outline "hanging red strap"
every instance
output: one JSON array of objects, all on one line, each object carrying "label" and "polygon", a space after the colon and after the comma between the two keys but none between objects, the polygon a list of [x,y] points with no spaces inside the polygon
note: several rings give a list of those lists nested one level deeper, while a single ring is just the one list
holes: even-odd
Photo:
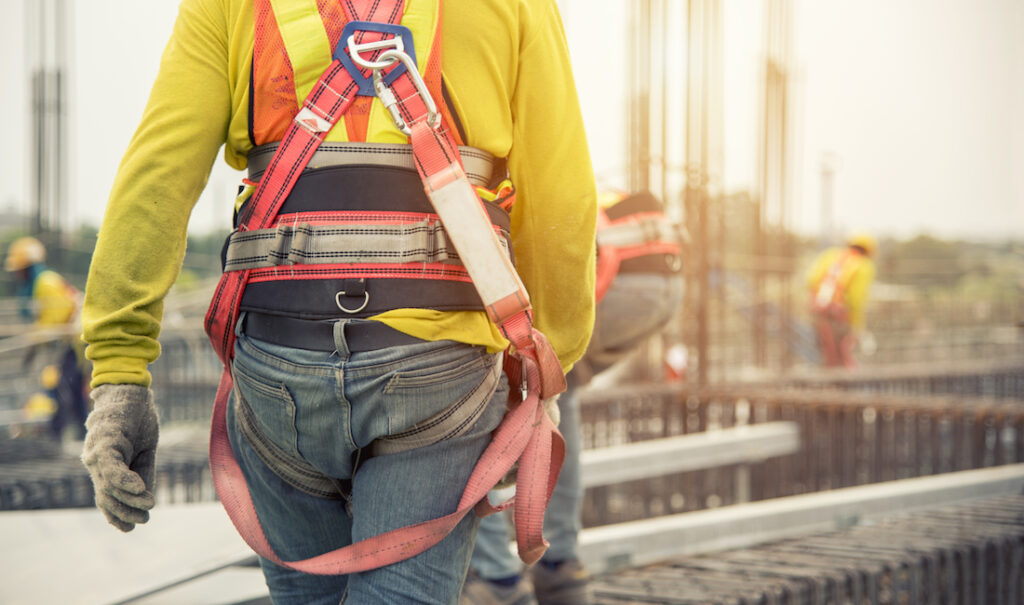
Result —
[{"label": "hanging red strap", "polygon": [[[491,318],[513,345],[509,353],[520,365],[527,396],[518,406],[528,408],[527,415],[536,418],[536,424],[529,428],[529,440],[521,455],[517,455],[519,466],[516,479],[515,524],[519,556],[527,565],[536,562],[549,546],[542,534],[544,514],[564,458],[564,441],[543,409],[543,400],[563,392],[566,387],[565,377],[556,354],[543,334],[533,328],[528,297],[509,263],[508,267],[519,290],[492,300],[481,288],[482,283],[492,276],[475,273],[472,264],[466,263]],[[438,203],[450,188],[460,188],[465,196],[473,195],[473,202],[479,204],[460,166],[457,148],[445,132],[432,125],[428,108],[411,77],[404,76],[391,85],[402,116],[411,126],[410,137],[416,164],[427,193],[444,224],[446,215]],[[497,452],[501,445],[492,443],[476,468],[494,463],[501,456]],[[447,223],[446,229],[456,248],[460,250],[460,232]],[[480,250],[471,247],[469,253],[459,252],[465,260]],[[502,269],[492,265],[484,269],[490,271]]]}]

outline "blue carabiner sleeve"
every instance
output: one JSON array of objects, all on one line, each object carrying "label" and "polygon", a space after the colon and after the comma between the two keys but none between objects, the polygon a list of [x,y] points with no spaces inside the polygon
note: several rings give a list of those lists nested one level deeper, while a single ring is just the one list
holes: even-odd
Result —
[{"label": "blue carabiner sleeve", "polygon": [[[398,24],[383,23],[368,21],[350,21],[344,27],[332,58],[339,60],[352,77],[359,87],[358,96],[375,96],[372,74],[364,75],[363,71],[353,60],[348,45],[348,39],[358,32],[372,32],[384,34],[391,34],[393,38],[401,41],[402,49],[411,59],[415,66],[416,58],[412,32],[409,28]],[[384,75],[384,82],[389,85],[406,71],[408,67],[399,60],[391,70]]]}]

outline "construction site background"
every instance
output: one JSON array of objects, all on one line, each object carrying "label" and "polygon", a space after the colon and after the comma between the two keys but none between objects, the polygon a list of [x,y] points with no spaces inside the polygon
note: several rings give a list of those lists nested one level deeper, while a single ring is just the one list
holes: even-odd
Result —
[{"label": "construction site background", "polygon": [[[787,232],[763,233],[760,245],[773,253],[758,256],[752,227],[757,207],[747,196],[734,196],[709,202],[717,209],[705,231],[706,242],[695,241],[687,254],[687,301],[667,330],[604,380],[619,383],[681,380],[697,386],[778,379],[820,373],[814,337],[806,310],[805,273],[822,242]],[[937,370],[959,362],[997,361],[1024,356],[1024,241],[983,242],[951,241],[920,235],[908,240],[882,239],[877,260],[878,275],[867,311],[867,335],[859,345],[860,374],[901,364],[934,364]],[[168,298],[162,340],[164,355],[154,366],[154,380],[158,384],[184,372],[204,378],[198,382],[214,386],[221,369],[201,330],[201,319],[220,270],[219,254],[224,232],[191,237],[180,278]],[[0,410],[20,409],[38,390],[41,369],[51,362],[46,354],[35,355],[29,367],[23,365],[32,327],[19,318],[19,303],[13,296],[13,283],[7,279],[0,302],[0,380],[7,387],[0,392]],[[49,264],[79,288],[83,287],[96,235],[95,227],[84,226],[56,241],[48,241]],[[4,248],[23,231],[12,229],[0,233],[0,247]],[[685,369],[679,373],[678,356],[685,349]],[[207,400],[194,403],[201,410],[208,409]]]}]

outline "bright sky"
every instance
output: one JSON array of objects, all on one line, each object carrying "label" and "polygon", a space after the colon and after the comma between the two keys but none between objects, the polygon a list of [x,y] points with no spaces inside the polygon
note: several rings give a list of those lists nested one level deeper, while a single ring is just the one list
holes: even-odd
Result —
[{"label": "bright sky", "polygon": [[[834,220],[839,229],[867,228],[879,234],[907,236],[921,232],[960,237],[1002,237],[1024,233],[1024,95],[1024,2],[1013,0],[796,0],[794,87],[795,112],[793,226],[806,234],[820,230],[820,164],[825,153],[839,158],[835,182]],[[72,31],[70,222],[99,223],[115,170],[139,119],[177,10],[178,0],[90,0],[87,4],[70,0]],[[622,184],[626,71],[625,29],[628,0],[560,0],[596,170],[602,183]],[[761,3],[725,1],[725,163],[723,179],[727,191],[749,188],[755,177]],[[0,31],[0,127],[10,138],[0,163],[0,211],[13,206],[28,210],[30,127],[25,6],[38,0],[7,0]],[[196,232],[227,225],[238,174],[219,163],[191,221]]]}]

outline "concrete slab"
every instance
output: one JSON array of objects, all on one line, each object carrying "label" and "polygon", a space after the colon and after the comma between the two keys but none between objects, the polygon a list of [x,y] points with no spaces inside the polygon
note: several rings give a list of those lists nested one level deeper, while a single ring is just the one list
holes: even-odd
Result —
[{"label": "concrete slab", "polygon": [[262,573],[258,567],[230,567],[141,599],[129,601],[131,605],[252,605],[271,605],[268,592]]},{"label": "concrete slab", "polygon": [[125,602],[151,593],[156,589],[179,584],[225,568],[250,558],[253,554],[237,534],[219,502],[199,504],[158,506],[153,512],[150,522],[125,535],[107,524],[101,513],[92,509],[0,512],[0,565],[5,581],[0,584],[0,602],[8,605],[31,604],[99,605]]}]

